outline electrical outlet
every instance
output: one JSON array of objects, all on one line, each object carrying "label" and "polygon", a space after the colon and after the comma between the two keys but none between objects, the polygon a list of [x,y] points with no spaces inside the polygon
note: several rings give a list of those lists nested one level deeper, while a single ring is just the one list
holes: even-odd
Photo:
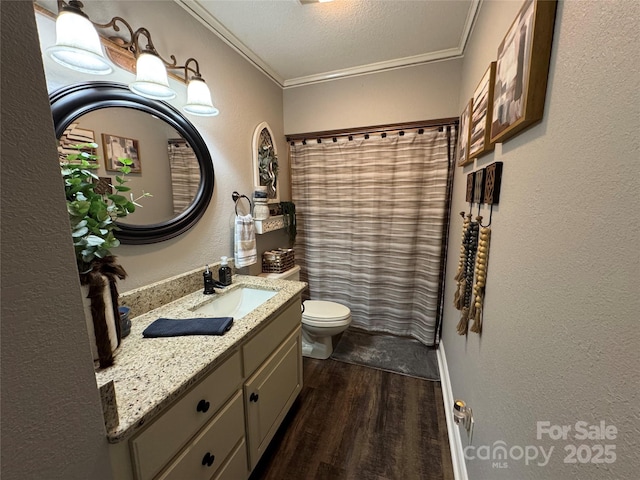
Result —
[{"label": "electrical outlet", "polygon": [[454,412],[454,420],[456,424],[463,426],[467,434],[467,441],[470,446],[472,440],[473,430],[474,424],[473,413],[471,408],[467,406],[465,402],[461,400],[456,400],[454,403],[453,414]]},{"label": "electrical outlet", "polygon": [[464,425],[465,429],[467,433],[468,440],[468,444],[471,445],[472,443],[472,439],[474,424],[474,420],[472,412],[472,411],[469,407],[468,411],[468,415]]}]

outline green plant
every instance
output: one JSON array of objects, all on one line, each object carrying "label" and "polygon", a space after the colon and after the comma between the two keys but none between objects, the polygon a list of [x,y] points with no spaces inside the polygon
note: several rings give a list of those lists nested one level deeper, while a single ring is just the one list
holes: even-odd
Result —
[{"label": "green plant", "polygon": [[272,145],[263,145],[258,152],[260,185],[267,186],[268,190],[268,194],[270,198],[274,198],[276,195],[277,186],[278,164],[278,159],[275,153]]},{"label": "green plant", "polygon": [[292,202],[281,202],[280,204],[281,206],[284,222],[287,233],[289,237],[289,241],[290,247],[294,246],[297,233],[297,229],[295,208],[295,204]]},{"label": "green plant", "polygon": [[79,152],[66,155],[66,160],[61,162],[61,171],[64,182],[67,205],[71,226],[79,273],[88,273],[93,267],[93,262],[111,255],[110,249],[117,247],[120,243],[114,234],[118,228],[115,222],[117,218],[125,217],[135,211],[138,199],[152,195],[144,193],[134,200],[133,195],[125,196],[131,189],[125,185],[128,181],[125,177],[131,170],[132,159],[118,158],[123,166],[119,168],[121,175],[115,175],[115,185],[109,185],[116,191],[100,193],[96,191],[99,177],[93,172],[98,169],[97,156],[81,150],[98,148],[96,143],[86,143],[72,146]]}]

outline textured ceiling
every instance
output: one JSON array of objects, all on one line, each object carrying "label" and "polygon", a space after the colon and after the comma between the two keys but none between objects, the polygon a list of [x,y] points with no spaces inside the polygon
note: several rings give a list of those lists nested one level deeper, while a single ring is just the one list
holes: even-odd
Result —
[{"label": "textured ceiling", "polygon": [[252,61],[282,86],[292,86],[346,76],[459,56],[462,54],[480,0],[336,0],[330,3],[316,3],[303,5],[297,0],[174,0],[195,17]]}]

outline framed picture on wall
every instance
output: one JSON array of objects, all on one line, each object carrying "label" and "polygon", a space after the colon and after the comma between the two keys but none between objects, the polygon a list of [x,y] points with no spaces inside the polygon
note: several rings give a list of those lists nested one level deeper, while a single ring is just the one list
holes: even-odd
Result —
[{"label": "framed picture on wall", "polygon": [[473,161],[469,156],[470,121],[472,106],[472,100],[470,100],[460,116],[459,125],[459,131],[457,149],[457,166],[465,166]]},{"label": "framed picture on wall", "polygon": [[556,7],[556,0],[526,0],[499,47],[494,85],[493,117],[491,127],[491,143],[501,143],[541,120],[543,116]]},{"label": "framed picture on wall", "polygon": [[[80,128],[79,123],[74,122],[67,127],[59,138],[58,151],[60,161],[65,161],[68,154],[76,154],[80,152],[85,152],[92,155],[96,155],[96,148],[86,147],[78,149],[71,147],[75,145],[90,143],[95,143],[95,135],[93,131],[88,129]],[[95,160],[89,160],[90,163],[95,163]]]},{"label": "framed picture on wall", "polygon": [[103,133],[102,136],[105,160],[106,171],[117,171],[124,165],[118,160],[121,158],[128,158],[132,160],[131,173],[141,173],[141,166],[139,144],[138,140]]},{"label": "framed picture on wall", "polygon": [[470,127],[470,135],[469,158],[476,158],[493,150],[495,145],[490,141],[491,120],[493,108],[493,86],[495,79],[496,62],[492,62],[483,76],[473,95],[473,104]]}]

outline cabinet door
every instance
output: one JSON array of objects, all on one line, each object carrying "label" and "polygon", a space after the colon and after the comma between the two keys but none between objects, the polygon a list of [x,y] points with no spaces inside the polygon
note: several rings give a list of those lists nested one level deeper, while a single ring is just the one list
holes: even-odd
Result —
[{"label": "cabinet door", "polygon": [[213,480],[243,480],[249,477],[249,472],[247,466],[247,461],[246,446],[244,438],[228,459],[225,465],[221,466],[220,470],[216,475]]},{"label": "cabinet door", "polygon": [[250,465],[250,470],[254,468],[301,389],[302,384],[301,330],[299,326],[245,384],[244,389],[244,398],[247,423],[247,428]]}]

